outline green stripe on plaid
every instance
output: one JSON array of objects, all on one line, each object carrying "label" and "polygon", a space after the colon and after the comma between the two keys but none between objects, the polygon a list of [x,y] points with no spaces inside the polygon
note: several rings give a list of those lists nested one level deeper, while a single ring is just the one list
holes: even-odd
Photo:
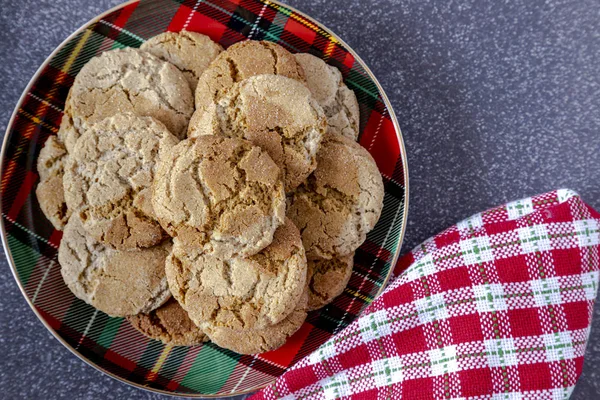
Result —
[{"label": "green stripe on plaid", "polygon": [[97,341],[98,345],[105,348],[109,348],[118,332],[119,329],[123,323],[128,323],[122,318],[108,318],[96,341]]},{"label": "green stripe on plaid", "polygon": [[22,285],[27,285],[30,276],[34,268],[38,261],[40,254],[35,250],[12,236],[8,236],[8,243],[13,260]]},{"label": "green stripe on plaid", "polygon": [[211,394],[217,393],[220,388],[224,385],[237,363],[237,359],[225,356],[220,351],[209,345],[202,348],[190,370],[186,375],[182,381],[182,385],[195,389],[202,393]]}]

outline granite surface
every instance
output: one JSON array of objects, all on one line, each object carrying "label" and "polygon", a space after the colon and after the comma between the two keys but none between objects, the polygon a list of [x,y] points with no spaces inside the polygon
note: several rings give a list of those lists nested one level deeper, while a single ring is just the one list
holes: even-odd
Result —
[{"label": "granite surface", "polygon": [[[404,134],[410,169],[410,209],[404,251],[466,216],[506,201],[561,187],[577,190],[590,205],[600,208],[600,2],[596,0],[435,1],[431,0],[374,1],[342,0],[290,0],[289,3],[324,23],[358,52],[381,82],[394,107]],[[22,298],[2,253],[0,264],[0,389],[0,397],[10,399],[64,398],[75,399],[156,399],[164,397],[127,386],[100,373],[76,358],[46,331]],[[0,19],[0,131],[4,131],[17,100],[36,69],[62,40],[93,16],[119,3],[115,0],[78,1],[70,0],[2,0]],[[572,398],[588,399],[600,397],[600,311],[597,307],[583,374]]]}]

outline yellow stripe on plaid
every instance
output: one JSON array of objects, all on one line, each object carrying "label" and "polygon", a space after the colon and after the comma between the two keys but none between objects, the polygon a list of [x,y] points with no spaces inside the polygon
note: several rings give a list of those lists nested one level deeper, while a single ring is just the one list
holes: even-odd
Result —
[{"label": "yellow stripe on plaid", "polygon": [[51,125],[43,121],[39,118],[38,117],[27,112],[22,109],[19,109],[18,113],[25,117],[32,122],[37,125],[40,125],[50,130],[55,133],[57,133],[58,129]]},{"label": "yellow stripe on plaid", "polygon": [[67,74],[79,54],[84,46],[86,42],[92,33],[92,30],[88,29],[84,31],[84,32],[67,60],[64,65],[60,70],[66,74]]},{"label": "yellow stripe on plaid", "polygon": [[345,290],[345,291],[353,296],[362,300],[368,303],[372,302],[372,298],[371,298],[351,289],[347,287]]},{"label": "yellow stripe on plaid", "polygon": [[60,86],[72,66],[92,33],[92,29],[86,29],[81,36],[79,40],[71,53],[65,63],[61,69],[62,75],[58,77],[55,83],[49,91],[47,97],[48,100],[51,100],[55,98],[55,93]]},{"label": "yellow stripe on plaid", "polygon": [[170,353],[174,346],[171,344],[167,344],[163,349],[160,355],[157,359],[152,369],[147,378],[147,381],[150,382],[156,379],[160,370],[167,359]]},{"label": "yellow stripe on plaid", "polygon": [[[29,149],[25,146],[19,145],[15,151],[13,157],[7,164],[3,172],[1,186],[2,194],[6,190],[6,186],[11,180],[12,176],[16,170],[17,164],[13,161],[20,156],[23,152]],[[35,129],[35,125],[28,125],[25,130],[22,134],[23,138],[30,140],[32,134]],[[35,122],[36,124],[38,123],[32,120],[32,115],[24,111],[20,107],[18,113],[21,114],[31,121]],[[39,118],[36,118],[39,122]]]},{"label": "yellow stripe on plaid", "polygon": [[334,43],[338,43],[337,39],[332,36],[326,31],[317,26],[296,13],[286,8],[276,4],[261,0],[261,2],[269,5],[276,9],[277,11],[282,13],[314,31],[324,36],[332,42]]}]

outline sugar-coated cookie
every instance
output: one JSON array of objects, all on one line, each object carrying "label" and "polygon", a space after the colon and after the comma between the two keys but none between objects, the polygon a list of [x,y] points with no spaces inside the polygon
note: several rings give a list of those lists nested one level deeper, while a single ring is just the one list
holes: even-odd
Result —
[{"label": "sugar-coated cookie", "polygon": [[237,330],[230,328],[208,324],[205,329],[211,341],[220,346],[236,352],[240,354],[254,354],[266,352],[274,350],[284,345],[288,338],[294,334],[302,325],[306,319],[307,313],[306,309],[308,297],[308,293],[305,291],[293,312],[284,319],[276,324],[260,329]]},{"label": "sugar-coated cookie", "polygon": [[291,200],[287,215],[291,218],[302,233],[302,239],[309,259],[331,259],[335,257],[348,255],[355,251],[364,241],[368,232],[373,229],[379,218],[383,207],[384,188],[381,175],[374,160],[367,150],[354,141],[343,136],[328,134],[317,157],[318,167],[305,183],[297,189]]},{"label": "sugar-coated cookie", "polygon": [[344,291],[350,279],[352,273],[354,253],[345,256],[335,257],[329,260],[318,259],[312,260],[308,260],[308,267],[307,278],[309,290],[308,307],[309,310],[316,310],[330,303]]},{"label": "sugar-coated cookie", "polygon": [[209,106],[203,116],[190,122],[189,136],[216,135],[244,138],[264,149],[281,169],[284,177],[286,192],[290,192],[303,182],[316,167],[316,157],[323,136],[327,129],[327,122],[322,109],[304,84],[296,80],[277,75],[257,75],[234,85],[227,94],[216,103]]},{"label": "sugar-coated cookie", "polygon": [[305,290],[307,267],[305,253],[298,230],[288,218],[285,224],[278,228],[271,244],[259,253],[249,257],[220,258],[200,251],[195,247],[186,247],[175,239],[172,253],[166,263],[166,274],[172,294],[187,312],[194,323],[203,329],[207,326],[231,328],[235,330],[260,329],[279,323],[291,313]]},{"label": "sugar-coated cookie", "polygon": [[59,247],[58,258],[61,268],[61,273],[66,284],[76,297],[111,316],[124,316],[150,312],[165,303],[171,295],[165,276],[165,260],[172,247],[170,241],[148,249],[129,251],[114,250],[98,242],[87,234],[78,215],[74,214],[68,221]]},{"label": "sugar-coated cookie", "polygon": [[195,90],[199,79],[202,74],[210,64],[223,50],[223,47],[211,40],[208,36],[199,33],[184,30],[180,32],[165,32],[151,38],[141,45],[141,49],[150,53],[165,61],[169,62],[177,67],[184,74],[193,93]]},{"label": "sugar-coated cookie", "polygon": [[68,153],[70,151],[74,148],[76,142],[79,137],[79,132],[75,128],[71,111],[70,100],[73,90],[72,86],[67,96],[59,130],[57,133],[57,137],[60,143],[62,143]]},{"label": "sugar-coated cookie", "polygon": [[163,305],[149,313],[143,313],[127,317],[127,319],[133,327],[145,336],[155,340],[159,340],[165,344],[180,346],[191,346],[199,344],[208,340],[208,338],[201,329],[196,326],[189,318],[186,312],[173,297]]},{"label": "sugar-coated cookie", "polygon": [[322,59],[307,53],[300,53],[294,55],[297,61],[301,66],[305,74],[307,85],[314,97],[319,103],[323,109],[327,118],[328,124],[328,132],[342,135],[354,140],[358,139],[360,116],[359,107],[355,93],[347,87],[343,81],[341,72],[336,68],[325,63]]},{"label": "sugar-coated cookie", "polygon": [[66,149],[56,136],[50,136],[46,141],[37,159],[37,169],[40,177],[40,181],[36,189],[36,195],[41,209],[44,214],[57,230],[62,230],[70,217],[70,211],[67,206],[65,200],[63,185],[64,166],[67,155]]},{"label": "sugar-coated cookie", "polygon": [[117,114],[94,125],[80,138],[70,154],[65,168],[64,183],[66,203],[71,210],[82,218],[85,230],[97,240],[118,249],[128,249],[148,247],[158,244],[164,239],[165,235],[154,215],[151,202],[152,185],[159,159],[162,154],[170,150],[178,141],[162,123],[150,117],[140,117],[133,114]]},{"label": "sugar-coated cookie", "polygon": [[285,215],[285,195],[279,169],[265,151],[245,140],[215,136],[204,136],[196,139],[187,139],[175,146],[162,158],[155,181],[152,199],[154,210],[162,226],[169,234],[185,244],[226,257],[255,254],[271,243],[275,230],[283,223]]},{"label": "sugar-coated cookie", "polygon": [[234,44],[216,58],[199,79],[195,95],[195,104],[198,117],[206,110],[208,106],[219,101],[235,83],[256,75],[267,74],[275,74],[304,82],[304,74],[292,54],[276,43],[261,41],[245,41]]},{"label": "sugar-coated cookie", "polygon": [[128,48],[108,51],[88,61],[77,75],[73,84],[66,108],[71,116],[73,128],[70,132],[74,137],[64,141],[69,152],[79,136],[89,129],[93,124],[113,115],[126,112],[152,117],[163,123],[171,133],[180,138],[184,137],[189,120],[194,110],[192,92],[183,73],[174,66],[147,52],[137,49]]}]

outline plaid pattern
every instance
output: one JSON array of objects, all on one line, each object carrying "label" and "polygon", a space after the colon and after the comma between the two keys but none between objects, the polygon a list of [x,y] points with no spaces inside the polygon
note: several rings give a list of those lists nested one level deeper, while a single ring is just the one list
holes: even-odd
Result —
[{"label": "plaid pattern", "polygon": [[[273,1],[260,0],[146,0],[127,4],[89,24],[55,53],[33,82],[19,105],[7,135],[1,178],[2,219],[6,235],[6,249],[26,296],[45,323],[77,353],[94,365],[132,383],[163,391],[190,395],[235,394],[265,386],[286,371],[290,365],[313,351],[335,333],[351,323],[379,292],[391,273],[391,267],[398,254],[405,218],[405,169],[399,136],[388,103],[362,64],[328,31],[310,19]],[[40,211],[34,191],[38,176],[34,163],[45,140],[58,131],[67,93],[77,73],[90,58],[113,48],[138,47],[147,39],[165,31],[179,31],[183,29],[201,32],[225,46],[250,38],[277,42],[293,52],[310,52],[340,69],[348,86],[357,93],[361,114],[361,143],[373,154],[384,177],[386,193],[382,218],[356,255],[354,273],[346,290],[333,304],[320,311],[311,313],[306,323],[283,349],[255,356],[242,356],[210,344],[190,348],[165,346],[142,336],[122,319],[109,317],[75,298],[64,285],[56,258],[62,232],[55,231]]]},{"label": "plaid pattern", "polygon": [[465,399],[568,399],[581,372],[599,276],[600,214],[589,207],[573,192],[562,190],[508,204],[476,215],[431,238],[401,259],[395,270],[396,277],[382,295],[371,304],[359,318],[289,370],[273,384],[257,394],[252,399]]}]

